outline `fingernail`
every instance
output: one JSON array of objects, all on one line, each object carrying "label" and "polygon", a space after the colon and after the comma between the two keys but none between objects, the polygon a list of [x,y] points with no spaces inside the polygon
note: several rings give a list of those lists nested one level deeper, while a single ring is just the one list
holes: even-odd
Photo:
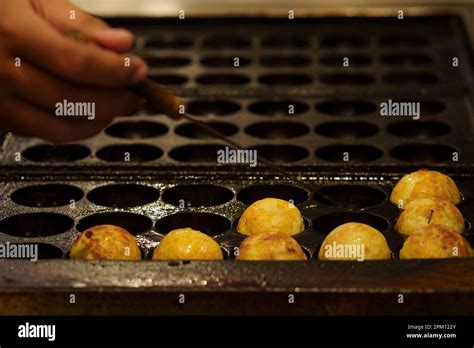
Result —
[{"label": "fingernail", "polygon": [[109,37],[116,37],[134,40],[134,35],[129,31],[124,29],[120,29],[108,28],[106,29],[102,29],[98,32],[102,35]]},{"label": "fingernail", "polygon": [[132,81],[133,83],[137,83],[142,81],[145,80],[148,74],[148,67],[144,64],[143,64],[139,66],[139,67],[135,72],[133,76]]}]

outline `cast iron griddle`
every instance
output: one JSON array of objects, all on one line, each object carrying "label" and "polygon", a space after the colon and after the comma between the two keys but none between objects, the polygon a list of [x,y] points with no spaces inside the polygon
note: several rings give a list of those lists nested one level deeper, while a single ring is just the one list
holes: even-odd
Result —
[{"label": "cast iron griddle", "polygon": [[[393,229],[398,210],[387,201],[393,186],[402,175],[423,167],[441,170],[457,182],[465,198],[460,207],[466,219],[466,237],[473,243],[471,224],[474,219],[472,61],[461,21],[455,17],[406,18],[402,25],[394,19],[329,19],[293,20],[256,19],[144,20],[115,20],[113,24],[130,27],[138,36],[136,51],[150,61],[152,77],[189,99],[189,114],[199,117],[236,141],[285,166],[288,176],[273,172],[272,166],[216,165],[216,151],[226,146],[195,125],[184,121],[175,122],[145,109],[132,117],[119,117],[101,135],[75,144],[56,147],[35,139],[7,137],[1,156],[0,241],[41,243],[39,263],[10,260],[0,261],[0,289],[5,296],[2,313],[261,313],[336,314],[385,313],[474,313],[474,260],[397,260],[403,239]],[[296,237],[311,260],[305,262],[236,262],[232,257],[242,238],[235,230],[236,222],[247,205],[268,195],[294,201],[305,217],[306,230]],[[317,262],[319,245],[331,228],[348,221],[366,222],[385,234],[394,257],[388,262]],[[68,260],[66,255],[75,236],[86,227],[104,223],[118,224],[135,234],[145,260],[141,262],[83,262]],[[220,262],[149,262],[150,252],[170,229],[187,225],[200,229],[218,240],[227,258]],[[421,119],[379,116],[379,104],[386,100],[421,101]],[[71,292],[94,294],[73,308],[60,299]],[[175,297],[182,292],[191,296],[191,305],[183,308]],[[300,293],[296,307],[288,307],[287,293]],[[399,306],[395,299],[399,293],[411,294],[406,306]],[[351,67],[337,65],[345,55],[350,58]],[[229,67],[234,57],[240,57],[240,68]],[[459,57],[459,68],[450,66],[453,56]],[[131,153],[131,162],[122,162],[124,152]],[[350,161],[342,162],[342,153],[349,152]],[[295,115],[287,115],[288,106],[294,106]],[[453,152],[459,153],[459,161],[453,161]]]}]

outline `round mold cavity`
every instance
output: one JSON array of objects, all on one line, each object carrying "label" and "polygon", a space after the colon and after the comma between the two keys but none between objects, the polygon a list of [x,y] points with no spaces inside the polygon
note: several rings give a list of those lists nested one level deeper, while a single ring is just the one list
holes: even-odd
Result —
[{"label": "round mold cavity", "polygon": [[353,222],[366,224],[376,229],[381,232],[386,231],[390,225],[388,221],[382,217],[377,215],[368,213],[352,212],[335,212],[325,215],[321,216],[317,218],[313,221],[313,226],[317,231],[327,235],[328,234],[337,227],[343,224]]},{"label": "round mold cavity", "polygon": [[156,37],[151,37],[145,40],[145,47],[151,49],[184,49],[189,48],[193,45],[193,41],[191,39],[184,37],[160,36],[154,36]]},{"label": "round mold cavity", "polygon": [[391,152],[391,156],[397,159],[407,162],[415,163],[424,162],[422,163],[430,162],[434,163],[441,162],[451,162],[453,158],[453,153],[460,153],[455,149],[447,145],[433,144],[407,144],[394,147]]},{"label": "round mold cavity", "polygon": [[250,148],[257,151],[257,156],[261,156],[265,159],[273,163],[283,164],[297,162],[303,160],[309,156],[309,152],[303,147],[298,146],[294,145],[260,145]]},{"label": "round mold cavity", "polygon": [[395,73],[390,73],[383,76],[384,81],[391,84],[401,85],[402,84],[419,84],[424,85],[429,84],[433,84],[439,81],[438,77],[434,73],[420,72],[393,72]]},{"label": "round mold cavity", "polygon": [[166,134],[168,130],[167,126],[154,122],[140,121],[138,122],[122,122],[116,123],[108,127],[105,131],[109,136],[126,139],[144,139],[156,137]]},{"label": "round mold cavity", "polygon": [[235,194],[230,190],[224,187],[206,184],[191,184],[189,185],[180,185],[166,190],[163,194],[163,200],[168,203],[182,208],[189,207],[194,207],[215,206],[224,204],[232,200]]},{"label": "round mold cavity", "polygon": [[0,221],[0,232],[16,237],[29,238],[46,237],[61,234],[66,232],[72,228],[75,222],[69,217],[61,214],[55,213],[37,212],[39,213],[25,213],[11,216]]},{"label": "round mold cavity", "polygon": [[74,202],[80,201],[84,195],[83,191],[75,186],[63,184],[47,184],[43,185],[28,186],[17,190],[11,195],[11,200],[18,204],[25,206],[42,208],[51,207],[59,207],[68,205]]},{"label": "round mold cavity", "polygon": [[296,205],[300,204],[306,201],[309,197],[309,193],[305,190],[301,188],[295,186],[279,184],[273,185],[256,185],[244,188],[237,195],[238,200],[248,205],[254,203],[255,201],[270,197],[273,198],[278,198],[289,202],[292,201]]},{"label": "round mold cavity", "polygon": [[225,100],[196,100],[191,102],[187,106],[187,112],[192,115],[199,116],[203,116],[212,115],[221,116],[233,114],[239,111],[241,109],[240,104]]},{"label": "round mold cavity", "polygon": [[311,58],[307,56],[301,55],[265,55],[260,58],[260,64],[264,66],[273,68],[276,67],[296,67],[305,66],[311,64]]},{"label": "round mold cavity", "polygon": [[188,82],[188,78],[187,77],[183,75],[173,74],[150,74],[149,78],[159,84],[166,85],[180,85],[184,84]]},{"label": "round mold cavity", "polygon": [[262,38],[261,45],[263,48],[270,49],[298,48],[303,48],[309,46],[309,40],[305,38],[298,36],[281,36],[277,37],[273,36],[270,36]]},{"label": "round mold cavity", "polygon": [[[309,106],[304,103],[292,100],[285,100],[277,101],[266,100],[253,103],[248,107],[249,111],[255,114],[273,116],[280,115],[291,116],[303,113],[309,110]],[[290,113],[293,112],[293,114]]]},{"label": "round mold cavity", "polygon": [[23,152],[23,157],[31,161],[36,162],[69,162],[78,161],[90,156],[91,152],[87,147],[80,145],[76,144],[56,145],[43,144],[31,147],[27,149]]},{"label": "round mold cavity", "polygon": [[224,150],[227,145],[209,144],[204,144],[200,145],[186,145],[174,148],[170,151],[169,156],[176,161],[190,163],[194,162],[198,162],[217,163],[218,151]]},{"label": "round mold cavity", "polygon": [[83,232],[90,228],[100,225],[112,225],[120,227],[126,230],[133,235],[138,235],[147,232],[152,228],[153,222],[149,218],[142,215],[126,212],[110,212],[106,213],[101,213],[87,216],[79,221],[76,227],[79,232]]},{"label": "round mold cavity", "polygon": [[335,48],[339,47],[360,48],[368,45],[368,40],[362,37],[349,35],[350,36],[336,35],[334,36],[328,36],[322,39],[320,43],[321,47]]},{"label": "round mold cavity", "polygon": [[269,74],[263,75],[259,77],[259,82],[266,85],[276,85],[293,86],[309,84],[313,81],[312,77],[305,74],[301,74],[293,73],[289,74],[279,73]]},{"label": "round mold cavity", "polygon": [[[338,144],[333,145],[329,145],[321,148],[316,151],[316,155],[320,158],[326,161],[331,162],[346,162],[351,163],[355,162],[364,163],[374,161],[382,157],[383,153],[380,149],[369,145],[360,145]],[[348,154],[348,161],[343,160],[346,159]]]},{"label": "round mold cavity", "polygon": [[107,185],[96,188],[89,192],[87,196],[88,200],[97,205],[101,206],[117,208],[128,208],[146,205],[158,201],[160,194],[158,190],[150,186],[135,184],[114,184],[112,185]]},{"label": "round mold cavity", "polygon": [[251,47],[251,41],[244,37],[232,36],[215,36],[209,37],[204,39],[202,45],[204,48],[211,49],[243,49]]},{"label": "round mold cavity", "polygon": [[[204,139],[215,138],[215,136],[204,127],[202,125],[193,123],[186,123],[179,126],[175,129],[176,134],[189,138],[194,139]],[[206,122],[207,126],[222,134],[226,136],[232,136],[239,132],[239,128],[233,124],[221,122]]]},{"label": "round mold cavity", "polygon": [[288,139],[303,136],[309,132],[309,128],[305,125],[300,123],[294,122],[261,122],[253,124],[249,126],[245,129],[246,133],[254,137],[268,139]]},{"label": "round mold cavity", "polygon": [[180,56],[144,56],[143,58],[145,59],[148,65],[152,68],[178,68],[186,66],[191,64],[191,59],[186,57]]},{"label": "round mold cavity", "polygon": [[427,39],[419,36],[415,36],[411,32],[410,35],[387,35],[380,38],[379,43],[384,46],[410,46],[414,47],[427,45],[428,41]]},{"label": "round mold cavity", "polygon": [[323,73],[320,77],[321,81],[325,84],[332,85],[355,85],[359,86],[364,85],[368,85],[374,83],[376,79],[372,75],[363,73]]},{"label": "round mold cavity", "polygon": [[331,115],[342,116],[352,116],[365,115],[374,112],[376,109],[376,105],[372,102],[361,100],[328,100],[323,102],[316,104],[316,110],[322,113]]},{"label": "round mold cavity", "polygon": [[202,85],[242,85],[246,84],[250,82],[250,78],[248,76],[240,74],[223,73],[221,74],[204,74],[197,77],[196,82]]},{"label": "round mold cavity", "polygon": [[381,62],[388,65],[392,66],[407,65],[413,65],[417,66],[420,65],[424,65],[432,63],[432,58],[426,55],[422,54],[401,53],[399,54],[385,54],[381,56]]},{"label": "round mold cavity", "polygon": [[317,203],[325,206],[346,209],[362,209],[379,205],[385,202],[387,198],[387,196],[385,192],[379,189],[373,187],[362,185],[356,185],[343,184],[339,185],[330,185],[321,187],[315,190],[313,197]]},{"label": "round mold cavity", "polygon": [[209,213],[202,213],[204,212],[197,213],[186,212],[182,213],[179,213],[167,216],[159,220],[155,224],[155,228],[159,233],[166,234],[173,230],[181,228],[191,228],[197,230],[210,236],[216,236],[230,229],[231,223],[228,219],[220,215]]},{"label": "round mold cavity", "polygon": [[387,127],[387,131],[392,134],[403,137],[411,138],[424,139],[428,139],[445,135],[451,133],[451,127],[445,123],[439,122],[430,122],[408,121],[403,121],[399,122],[393,123]]},{"label": "round mold cavity", "polygon": [[113,145],[105,147],[99,150],[96,154],[97,157],[102,160],[108,162],[130,162],[135,163],[152,161],[160,158],[163,154],[162,150],[154,146],[143,144],[130,144],[126,145]]},{"label": "round mold cavity", "polygon": [[315,128],[315,130],[317,133],[327,137],[345,139],[365,138],[374,135],[379,132],[379,128],[375,125],[367,122],[328,122],[320,125]]},{"label": "round mold cavity", "polygon": [[235,58],[239,58],[239,67],[243,67],[247,66],[251,64],[251,59],[247,57],[240,56],[240,55],[229,56],[215,55],[207,56],[201,59],[201,65],[211,68],[224,68],[222,67],[230,68],[234,68],[236,62]]},{"label": "round mold cavity", "polygon": [[349,66],[365,66],[371,64],[372,60],[369,56],[363,55],[354,55],[328,54],[320,57],[320,63],[324,65],[331,66],[340,66],[342,67],[346,57],[349,59]]}]

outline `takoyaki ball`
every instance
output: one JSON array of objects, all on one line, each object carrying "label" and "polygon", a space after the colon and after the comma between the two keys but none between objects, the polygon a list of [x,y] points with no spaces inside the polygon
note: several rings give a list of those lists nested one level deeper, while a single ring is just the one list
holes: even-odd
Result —
[{"label": "takoyaki ball", "polygon": [[405,242],[400,252],[400,259],[416,259],[439,258],[464,257],[468,257],[472,256],[472,250],[470,244],[462,235],[447,227],[442,225],[427,225],[409,236]]},{"label": "takoyaki ball", "polygon": [[223,260],[223,255],[222,250],[217,242],[207,235],[191,228],[181,228],[169,232],[161,241],[154,251],[152,258],[154,260]]},{"label": "takoyaki ball", "polygon": [[407,236],[412,234],[421,228],[430,224],[438,224],[443,225],[453,230],[458,233],[463,233],[465,228],[464,219],[463,215],[455,205],[447,201],[425,198],[411,201],[406,204],[397,221],[395,227],[396,231]]},{"label": "takoyaki ball", "polygon": [[245,235],[251,235],[266,232],[279,232],[288,235],[294,235],[304,231],[304,221],[297,207],[289,202],[284,200],[273,198],[266,198],[257,201],[250,205],[244,212],[240,218],[237,228],[238,232]]},{"label": "takoyaki ball", "polygon": [[448,201],[454,204],[459,204],[461,201],[461,194],[454,181],[448,176],[439,172],[423,169],[417,171],[404,176],[396,185],[393,190],[390,199],[391,203],[398,205],[402,204],[402,208],[409,202],[416,199],[428,198]]},{"label": "takoyaki ball", "polygon": [[385,260],[391,258],[391,251],[383,234],[371,226],[361,223],[346,223],[337,227],[329,233],[323,242],[319,252],[319,259],[324,260],[355,260],[359,261],[370,260]]},{"label": "takoyaki ball", "polygon": [[141,260],[141,252],[133,236],[123,228],[111,225],[99,225],[88,229],[81,233],[76,239],[71,247],[70,254],[70,259],[95,260]]},{"label": "takoyaki ball", "polygon": [[284,260],[288,261],[295,260],[307,260],[307,257],[296,240],[286,234],[278,232],[271,232],[269,233],[260,233],[247,237],[241,244],[239,248],[239,254],[236,259],[239,260],[251,260],[255,261],[260,260]]}]

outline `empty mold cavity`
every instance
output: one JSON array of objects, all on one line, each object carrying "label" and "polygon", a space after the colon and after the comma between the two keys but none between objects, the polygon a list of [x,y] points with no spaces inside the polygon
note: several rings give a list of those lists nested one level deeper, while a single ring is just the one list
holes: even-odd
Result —
[{"label": "empty mold cavity", "polygon": [[325,84],[332,85],[368,85],[374,83],[376,79],[372,75],[363,73],[323,73],[320,77],[321,81]]},{"label": "empty mold cavity", "polygon": [[366,224],[376,229],[381,232],[386,231],[389,227],[389,222],[382,217],[374,214],[353,212],[337,212],[317,217],[313,222],[313,226],[317,231],[327,235],[334,229],[339,226],[343,224],[353,222]]},{"label": "empty mold cavity", "polygon": [[298,36],[268,36],[261,39],[261,45],[263,48],[270,49],[297,48],[303,48],[309,46],[309,40],[305,38]]},{"label": "empty mold cavity", "polygon": [[62,184],[46,184],[44,185],[38,185],[25,187],[17,190],[11,195],[11,200],[18,204],[25,206],[42,208],[49,207],[56,207],[65,206],[80,201],[84,195],[83,191],[75,186]]},{"label": "empty mold cavity", "polygon": [[251,44],[250,40],[244,37],[230,36],[215,36],[213,37],[206,38],[203,40],[202,47],[210,49],[241,49],[250,48]]},{"label": "empty mold cavity", "polygon": [[321,187],[316,189],[313,197],[317,203],[327,206],[345,209],[361,209],[378,205],[386,201],[387,196],[385,192],[379,189],[373,187],[361,185],[354,185],[342,184],[340,185],[330,185]]},{"label": "empty mold cavity", "polygon": [[163,36],[157,36],[155,37],[151,37],[145,40],[145,47],[151,49],[184,49],[189,48],[193,45],[193,41],[190,39],[185,37]]},{"label": "empty mold cavity", "polygon": [[289,73],[286,74],[282,73],[276,73],[274,74],[269,74],[263,75],[259,78],[259,82],[266,85],[279,85],[292,86],[308,84],[313,81],[312,77],[305,74]]},{"label": "empty mold cavity", "polygon": [[326,161],[331,162],[345,162],[350,163],[357,162],[361,162],[361,163],[374,161],[382,157],[383,153],[380,149],[369,145],[359,145],[339,144],[334,145],[329,145],[321,148],[316,151],[316,155],[320,158]]},{"label": "empty mold cavity", "polygon": [[5,220],[0,221],[0,232],[16,237],[29,238],[46,237],[61,234],[66,232],[72,228],[75,222],[69,217],[61,214],[55,213],[37,212],[39,213],[29,213],[14,215],[4,219]]},{"label": "empty mold cavity", "polygon": [[189,81],[187,77],[183,75],[173,74],[150,74],[149,78],[159,84],[166,85],[180,85],[184,84]]},{"label": "empty mold cavity", "polygon": [[434,73],[420,72],[393,72],[383,76],[384,81],[388,83],[397,85],[404,84],[433,84],[439,81],[438,77]]},{"label": "empty mold cavity", "polygon": [[[28,243],[29,246],[33,245],[37,247],[38,249],[38,259],[59,259],[63,258],[63,251],[59,248],[50,244],[42,243]],[[25,243],[19,243],[20,245]]]},{"label": "empty mold cavity", "polygon": [[154,122],[140,121],[138,122],[122,122],[116,123],[108,127],[105,131],[108,135],[119,138],[130,139],[144,139],[148,138],[157,137],[167,133],[168,129],[166,125]]},{"label": "empty mold cavity", "polygon": [[100,159],[107,162],[136,162],[146,162],[155,160],[159,158],[163,155],[163,151],[155,146],[143,144],[131,144],[127,145],[113,145],[105,147],[101,149],[97,152],[96,156]]},{"label": "empty mold cavity", "polygon": [[337,54],[339,55],[332,54],[328,54],[320,57],[320,63],[324,65],[331,66],[344,66],[347,57],[349,66],[365,66],[371,64],[372,60],[369,56],[361,55],[347,55]]},{"label": "empty mold cavity", "polygon": [[311,64],[311,58],[307,56],[299,55],[265,55],[260,58],[260,64],[264,66],[272,68],[275,67],[298,67],[307,65]]},{"label": "empty mold cavity", "polygon": [[318,134],[329,137],[335,138],[346,139],[363,138],[371,136],[379,132],[379,128],[375,125],[367,122],[330,122],[324,123],[316,127],[315,130]]},{"label": "empty mold cavity", "polygon": [[304,103],[292,100],[283,100],[279,101],[262,101],[253,103],[249,105],[248,109],[253,113],[261,115],[265,115],[274,116],[278,115],[291,116],[303,113],[309,110],[309,106]]},{"label": "empty mold cavity", "polygon": [[388,132],[395,135],[403,137],[411,138],[424,139],[429,139],[433,137],[443,136],[451,132],[451,127],[445,123],[439,122],[431,122],[409,121],[404,121],[398,122],[392,124],[387,127]]},{"label": "empty mold cavity", "polygon": [[248,205],[254,203],[255,201],[270,197],[285,200],[291,202],[296,205],[300,204],[306,201],[309,197],[309,193],[305,190],[296,186],[275,184],[276,185],[256,185],[244,188],[237,195],[238,200]]},{"label": "empty mold cavity", "polygon": [[247,66],[251,64],[251,59],[247,57],[243,57],[239,55],[227,56],[221,56],[214,55],[212,56],[207,56],[201,59],[201,64],[207,67],[212,68],[232,68],[236,67],[236,63],[238,60],[238,67],[243,67]]},{"label": "empty mold cavity", "polygon": [[27,149],[23,152],[23,157],[31,161],[38,162],[71,162],[80,160],[90,156],[91,152],[87,147],[78,144],[56,145],[43,144],[34,146]]},{"label": "empty mold cavity", "polygon": [[421,46],[428,44],[428,40],[426,38],[414,35],[411,33],[408,35],[387,35],[380,38],[379,43],[384,46],[410,46],[414,47]]},{"label": "empty mold cavity", "polygon": [[230,229],[231,223],[228,219],[220,215],[209,213],[192,213],[179,213],[167,216],[159,220],[155,224],[155,228],[159,233],[166,234],[173,230],[183,228],[191,228],[197,230],[210,236],[216,236]]},{"label": "empty mold cavity", "polygon": [[163,194],[163,200],[168,203],[183,208],[193,207],[214,206],[224,204],[232,200],[235,194],[230,190],[224,187],[206,184],[191,184],[189,185],[180,185],[166,190]]},{"label": "empty mold cavity", "polygon": [[169,156],[173,159],[180,162],[188,162],[186,163],[198,162],[217,163],[218,155],[218,151],[224,150],[227,145],[209,144],[205,144],[201,145],[186,145],[175,148],[170,151]]},{"label": "empty mold cavity", "polygon": [[79,232],[83,232],[90,228],[100,225],[112,225],[120,227],[126,230],[133,235],[137,235],[148,231],[152,228],[153,222],[149,218],[142,215],[126,212],[110,212],[106,213],[101,213],[88,216],[80,220],[76,227]]},{"label": "empty mold cavity", "polygon": [[88,193],[87,199],[97,205],[118,208],[127,208],[141,206],[157,201],[159,198],[160,194],[158,190],[150,186],[135,184],[115,184],[98,187]]},{"label": "empty mold cavity", "polygon": [[459,151],[451,147],[446,145],[422,144],[406,144],[404,145],[399,145],[392,149],[391,153],[392,157],[406,162],[419,163],[424,162],[422,163],[432,162],[430,163],[443,162],[449,162],[453,161],[454,155],[455,153],[459,155]]},{"label": "empty mold cavity", "polygon": [[381,56],[381,62],[385,64],[393,66],[404,65],[424,65],[432,63],[432,58],[426,55],[420,54],[401,53],[399,54],[385,54]]},{"label": "empty mold cavity", "polygon": [[[179,126],[175,129],[175,133],[182,136],[193,139],[204,139],[215,138],[215,135],[213,133],[209,132],[207,128],[199,124],[191,123],[186,123]],[[216,131],[225,136],[232,136],[239,132],[239,128],[233,124],[221,122],[206,122],[206,125]]]},{"label": "empty mold cavity", "polygon": [[303,147],[298,146],[294,145],[257,145],[259,146],[252,147],[251,150],[257,150],[257,156],[261,156],[263,160],[267,160],[274,163],[283,164],[291,163],[301,161],[309,156],[309,152]]},{"label": "empty mold cavity", "polygon": [[329,100],[316,104],[316,110],[322,113],[331,115],[342,116],[352,116],[363,115],[371,113],[376,110],[376,105],[371,102],[360,100]]},{"label": "empty mold cavity", "polygon": [[145,59],[148,65],[152,68],[177,68],[185,66],[191,64],[191,59],[186,57],[178,56],[144,56],[143,58]]},{"label": "empty mold cavity", "polygon": [[324,38],[319,42],[322,47],[334,48],[343,47],[356,48],[360,48],[368,45],[368,40],[362,37],[347,35],[349,36],[340,35],[328,36]]},{"label": "empty mold cavity", "polygon": [[224,73],[222,74],[204,74],[197,77],[196,82],[202,85],[241,85],[246,84],[250,82],[250,78],[245,75],[228,73]]},{"label": "empty mold cavity", "polygon": [[245,129],[246,133],[254,137],[262,138],[267,139],[286,139],[298,137],[308,133],[310,129],[305,125],[300,123],[294,122],[287,122],[283,121],[281,122],[261,122],[253,124],[249,126]]},{"label": "empty mold cavity", "polygon": [[188,103],[186,108],[188,113],[192,115],[202,116],[213,115],[221,116],[224,115],[229,115],[235,113],[241,109],[240,105],[236,103],[230,101],[224,100],[198,100]]}]

